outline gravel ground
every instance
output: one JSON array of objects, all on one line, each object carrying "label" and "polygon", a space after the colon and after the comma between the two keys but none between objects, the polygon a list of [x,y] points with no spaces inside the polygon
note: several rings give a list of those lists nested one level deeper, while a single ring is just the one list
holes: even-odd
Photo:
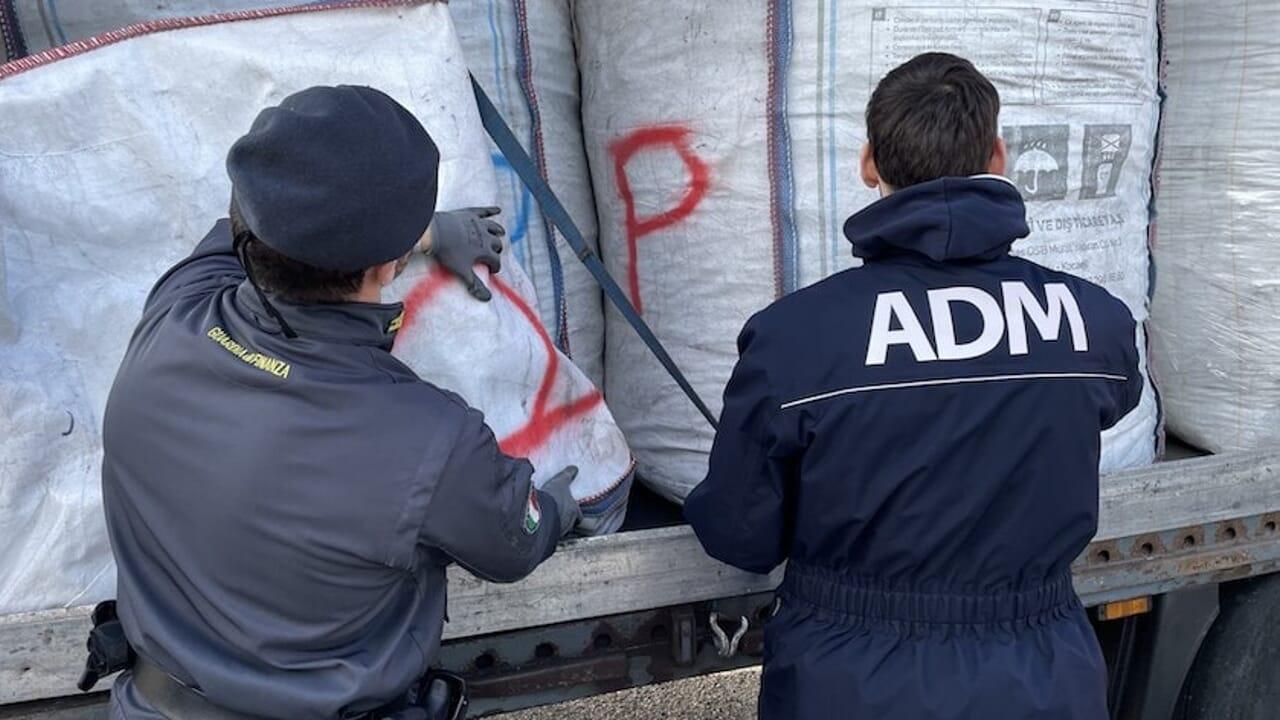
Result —
[{"label": "gravel ground", "polygon": [[760,668],[748,668],[662,684],[643,687],[561,704],[495,716],[503,720],[755,720]]},{"label": "gravel ground", "polygon": [[[756,720],[756,699],[759,681],[759,667],[713,674],[691,679],[638,688],[540,708],[492,716],[493,720]],[[95,697],[74,698],[31,706],[0,707],[0,720],[106,720],[105,692]]]}]

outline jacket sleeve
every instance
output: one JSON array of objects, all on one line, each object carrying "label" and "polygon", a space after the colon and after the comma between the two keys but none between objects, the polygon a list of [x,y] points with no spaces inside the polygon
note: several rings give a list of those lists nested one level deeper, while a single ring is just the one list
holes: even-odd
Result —
[{"label": "jacket sleeve", "polygon": [[1138,344],[1141,340],[1136,322],[1124,304],[1117,300],[1116,302],[1124,316],[1114,363],[1119,374],[1124,376],[1125,380],[1111,383],[1111,405],[1108,409],[1103,420],[1103,430],[1108,429],[1114,426],[1125,416],[1136,408],[1140,401],[1145,382],[1140,367],[1138,351]]},{"label": "jacket sleeve", "polygon": [[223,219],[200,241],[189,256],[179,262],[167,271],[153,287],[145,303],[144,310],[162,309],[183,296],[212,290],[241,282],[245,277],[245,273],[233,249],[233,241],[228,220]]},{"label": "jacket sleeve", "polygon": [[523,578],[554,552],[559,536],[559,511],[551,496],[536,489],[531,482],[533,467],[527,460],[508,457],[499,450],[496,440],[480,412],[467,408],[459,435],[440,479],[429,500],[420,534],[421,542],[440,551],[476,576],[492,582],[512,582]]},{"label": "jacket sleeve", "polygon": [[768,573],[787,557],[792,533],[794,491],[791,484],[799,454],[793,439],[781,429],[779,400],[771,390],[761,340],[751,321],[738,339],[740,357],[725,391],[724,405],[710,458],[708,476],[686,497],[685,514],[708,555],[749,572]]}]

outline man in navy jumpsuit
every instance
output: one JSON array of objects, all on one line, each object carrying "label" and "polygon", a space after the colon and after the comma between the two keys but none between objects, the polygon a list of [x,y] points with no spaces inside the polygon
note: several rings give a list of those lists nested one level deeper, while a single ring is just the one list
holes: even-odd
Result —
[{"label": "man in navy jumpsuit", "polygon": [[782,299],[749,320],[739,339],[740,359],[728,384],[708,476],[688,497],[685,512],[709,554],[737,567],[762,574],[787,561],[777,612],[767,625],[759,715],[767,719],[985,720],[1103,720],[1106,716],[1104,663],[1068,569],[1097,530],[1099,434],[1137,405],[1142,388],[1132,315],[1122,303],[1094,284],[1009,255],[1011,244],[1029,234],[1020,192],[1003,178],[1006,150],[997,136],[999,101],[994,87],[964,59],[928,53],[886,75],[869,102],[861,175],[883,198],[848,219],[845,232],[864,264]]},{"label": "man in navy jumpsuit", "polygon": [[147,300],[111,392],[104,419],[103,493],[108,529],[118,568],[118,615],[138,660],[113,685],[111,718],[279,718],[322,720],[420,713],[394,707],[437,657],[446,610],[446,566],[455,562],[484,579],[513,582],[533,571],[580,515],[568,488],[572,468],[535,490],[530,463],[503,455],[482,416],[459,398],[425,382],[389,353],[404,309],[379,297],[412,251],[425,246],[482,300],[489,294],[472,270],[476,261],[497,269],[501,228],[485,219],[489,211],[435,212],[439,152],[420,122],[391,98],[368,87],[314,87],[263,111],[227,157],[233,188],[232,214],[158,281]]}]

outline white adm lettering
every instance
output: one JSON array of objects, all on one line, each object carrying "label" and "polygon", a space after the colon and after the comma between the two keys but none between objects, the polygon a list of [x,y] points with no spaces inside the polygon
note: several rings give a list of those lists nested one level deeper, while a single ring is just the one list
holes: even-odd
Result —
[{"label": "white adm lettering", "polygon": [[1002,292],[1009,337],[1009,347],[1011,355],[1024,355],[1028,353],[1027,333],[1025,320],[1030,319],[1043,341],[1058,341],[1063,314],[1066,315],[1072,338],[1073,349],[1078,352],[1087,352],[1088,342],[1083,319],[1075,298],[1063,283],[1050,283],[1045,285],[1046,307],[1042,307],[1025,283],[1013,281],[1002,282]]},{"label": "white adm lettering", "polygon": [[[917,362],[973,359],[995,350],[1007,333],[1009,353],[1014,356],[1029,354],[1027,320],[1031,322],[1040,338],[1047,342],[1057,341],[1061,334],[1062,320],[1066,318],[1074,352],[1088,351],[1086,327],[1076,299],[1063,283],[1049,283],[1044,286],[1046,301],[1043,306],[1025,283],[1018,281],[1002,282],[1000,300],[980,288],[961,286],[928,290],[927,297],[935,338],[931,341],[909,301],[901,290],[877,295],[865,363],[869,366],[884,365],[890,346],[907,345]],[[957,303],[965,303],[976,309],[981,316],[982,330],[975,339],[962,342],[956,338],[953,308]]]},{"label": "white adm lettering", "polygon": [[[922,326],[904,293],[897,291],[878,295],[875,307],[870,341],[865,365],[881,365],[885,363],[889,345],[904,344],[908,345],[919,362],[926,362],[936,360],[936,355]],[[895,317],[900,329],[891,329]]]},{"label": "white adm lettering", "polygon": [[[992,296],[982,290],[971,287],[952,287],[927,291],[935,338],[937,358],[941,360],[958,360],[975,358],[990,352],[1001,342],[1005,329],[1000,306]],[[979,337],[972,341],[964,343],[957,343],[951,309],[954,302],[966,303],[978,309],[982,317],[983,329]]]}]

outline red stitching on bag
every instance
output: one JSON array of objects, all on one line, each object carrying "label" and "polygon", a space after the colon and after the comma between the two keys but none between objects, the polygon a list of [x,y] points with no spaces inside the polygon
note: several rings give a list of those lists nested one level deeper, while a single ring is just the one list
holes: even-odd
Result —
[{"label": "red stitching on bag", "polygon": [[151,34],[187,28],[207,26],[241,21],[332,10],[411,6],[433,4],[445,4],[448,0],[348,0],[344,2],[322,5],[299,5],[282,7],[218,13],[202,16],[157,19],[128,26],[47,50],[43,52],[0,65],[0,80],[17,75],[32,69],[130,39]]},{"label": "red stitching on bag", "polygon": [[[546,156],[540,104],[534,77],[534,60],[531,46],[527,4],[524,0],[514,0],[518,42],[523,60],[519,82],[526,99],[527,107],[529,112],[534,154],[538,174],[546,182],[550,183]],[[560,331],[559,346],[565,349],[566,354],[572,356],[569,338],[568,303],[566,293],[561,293],[557,309]],[[556,229],[544,216],[543,224],[549,240],[554,244],[556,236]]]}]

